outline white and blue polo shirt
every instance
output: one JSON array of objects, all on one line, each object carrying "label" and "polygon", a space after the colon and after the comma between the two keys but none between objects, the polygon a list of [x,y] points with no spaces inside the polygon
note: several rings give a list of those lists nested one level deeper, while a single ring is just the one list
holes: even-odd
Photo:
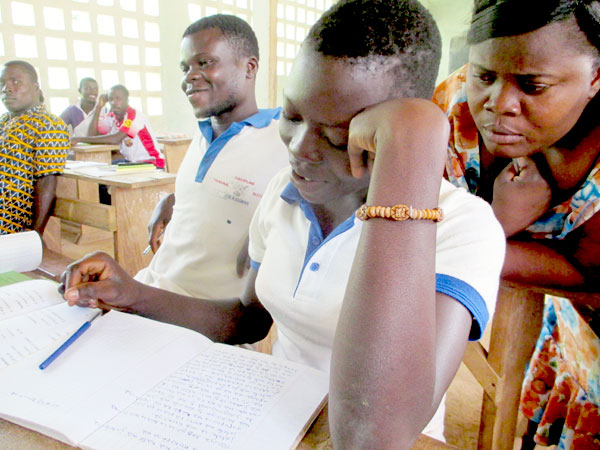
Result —
[{"label": "white and blue polo shirt", "polygon": [[[273,179],[257,209],[250,227],[250,253],[253,268],[257,270],[256,293],[261,303],[270,313],[277,327],[278,339],[274,344],[272,353],[277,356],[308,365],[329,372],[334,337],[347,283],[362,229],[362,222],[352,216],[339,225],[324,239],[314,211],[289,181],[290,169],[286,167]],[[471,313],[473,320],[470,338],[478,340],[494,310],[505,249],[505,235],[486,202],[443,180],[438,204],[444,211],[445,219],[437,224],[436,261],[436,290],[460,301]],[[422,432],[443,441],[444,403],[443,399],[438,410]]]},{"label": "white and blue polo shirt", "polygon": [[252,216],[271,178],[283,167],[289,165],[287,150],[279,135],[278,126],[280,109],[265,109],[239,123],[234,123],[215,140],[209,120],[199,122],[199,129],[193,139],[177,174],[175,186],[175,202],[172,218],[165,231],[163,242],[148,267],[139,272],[135,278],[146,284],[178,293],[199,298],[216,299],[238,297],[244,289],[245,281],[237,276],[236,267],[237,256],[245,241]]},{"label": "white and blue polo shirt", "polygon": [[[289,181],[290,170],[286,167],[273,179],[258,207],[250,227],[250,254],[254,269],[260,268],[256,283],[256,292],[262,304],[270,313],[278,328],[278,340],[273,347],[273,353],[284,358],[304,363],[328,372],[332,347],[339,314],[363,223],[353,216],[344,221],[324,239],[312,208]],[[438,204],[444,211],[445,219],[437,225],[436,266],[436,290],[460,301],[471,313],[473,322],[470,339],[479,339],[494,310],[505,247],[504,234],[490,207],[486,202],[443,180]]]}]

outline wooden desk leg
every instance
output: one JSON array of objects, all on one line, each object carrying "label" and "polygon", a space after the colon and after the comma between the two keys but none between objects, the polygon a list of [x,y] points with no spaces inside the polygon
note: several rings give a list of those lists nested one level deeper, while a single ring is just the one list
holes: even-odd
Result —
[{"label": "wooden desk leg", "polygon": [[189,142],[176,144],[174,143],[167,143],[163,144],[163,153],[165,158],[166,164],[166,168],[167,172],[176,174],[189,147]]},{"label": "wooden desk leg", "polygon": [[115,258],[124,269],[133,276],[141,269],[147,266],[152,258],[152,252],[142,256],[143,251],[147,247],[148,237],[147,225],[155,206],[165,193],[174,193],[174,184],[167,185],[151,186],[135,189],[115,187],[111,187],[111,201],[116,210],[117,230],[114,237],[114,246]]},{"label": "wooden desk leg", "polygon": [[478,449],[513,450],[518,410],[522,383],[526,366],[533,352],[542,324],[544,294],[500,286],[492,327],[488,357],[489,364],[500,374],[500,380],[496,390],[496,405],[484,394]]}]

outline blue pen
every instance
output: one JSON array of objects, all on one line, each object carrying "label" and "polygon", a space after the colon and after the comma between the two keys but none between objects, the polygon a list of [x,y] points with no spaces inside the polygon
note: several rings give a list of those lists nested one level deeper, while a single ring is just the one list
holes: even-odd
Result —
[{"label": "blue pen", "polygon": [[95,319],[100,315],[102,311],[98,311],[91,319],[87,321],[55,351],[45,360],[39,365],[39,369],[43,370],[46,368],[75,341],[91,326],[91,322]]}]

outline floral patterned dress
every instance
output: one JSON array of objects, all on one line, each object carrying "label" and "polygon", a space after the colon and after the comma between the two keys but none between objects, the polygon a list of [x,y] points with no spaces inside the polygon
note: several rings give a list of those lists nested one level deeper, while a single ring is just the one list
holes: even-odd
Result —
[{"label": "floral patterned dress", "polygon": [[[600,311],[586,306],[574,306],[568,299],[546,296],[543,327],[539,337],[524,380],[520,408],[525,416],[538,424],[535,440],[538,444],[547,445],[558,444],[558,449],[600,449]],[[468,108],[465,83],[467,70],[466,65],[452,74],[437,87],[433,99],[447,114],[451,128],[446,165],[446,177],[455,184],[476,193],[480,173],[479,134]],[[534,239],[562,239],[600,210],[600,162],[597,162],[573,197],[550,209],[526,230]]]}]

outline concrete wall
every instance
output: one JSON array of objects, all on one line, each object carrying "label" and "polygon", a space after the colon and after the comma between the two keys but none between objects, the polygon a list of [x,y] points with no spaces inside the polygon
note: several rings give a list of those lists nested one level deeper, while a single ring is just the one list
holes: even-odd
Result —
[{"label": "concrete wall", "polygon": [[[470,21],[473,4],[473,0],[420,0],[429,10],[437,22],[442,38],[443,51],[438,81],[442,80],[451,72],[449,71],[450,65],[451,43],[454,38],[457,44],[461,39],[466,36]],[[456,46],[452,54],[458,55]],[[466,54],[465,50],[462,55]]]}]

